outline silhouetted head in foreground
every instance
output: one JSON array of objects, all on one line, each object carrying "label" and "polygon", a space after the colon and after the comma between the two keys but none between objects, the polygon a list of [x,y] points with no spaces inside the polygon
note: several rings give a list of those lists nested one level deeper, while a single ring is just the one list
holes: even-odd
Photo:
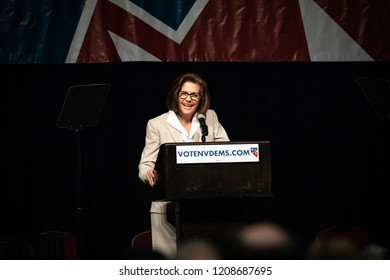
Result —
[{"label": "silhouetted head in foreground", "polygon": [[278,224],[270,222],[258,222],[253,224],[244,226],[238,229],[229,239],[231,243],[230,249],[227,250],[226,255],[228,259],[267,259],[271,260],[286,259],[301,259],[300,247],[290,232]]}]

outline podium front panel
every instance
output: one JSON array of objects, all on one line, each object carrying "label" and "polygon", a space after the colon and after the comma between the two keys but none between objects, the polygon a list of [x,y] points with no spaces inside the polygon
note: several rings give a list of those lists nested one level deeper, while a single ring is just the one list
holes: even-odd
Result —
[{"label": "podium front panel", "polygon": [[[226,142],[192,143],[166,143],[161,146],[158,158],[156,164],[156,169],[159,174],[159,180],[157,187],[164,188],[165,198],[170,199],[207,198],[253,197],[267,197],[272,196],[271,185],[270,144],[268,141],[259,141],[257,142]],[[255,144],[255,149],[256,161],[239,160],[234,162],[217,161],[203,162],[196,162],[197,159],[192,162],[179,162],[177,152],[179,148],[183,149],[202,146],[212,145],[218,149],[218,146],[232,148],[237,147],[238,151],[242,145]],[[207,159],[207,157],[203,157],[202,160]]]}]

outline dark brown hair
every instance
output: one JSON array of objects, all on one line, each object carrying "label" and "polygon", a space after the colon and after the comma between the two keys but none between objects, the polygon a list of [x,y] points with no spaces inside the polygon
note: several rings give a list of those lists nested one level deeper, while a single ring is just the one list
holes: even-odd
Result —
[{"label": "dark brown hair", "polygon": [[172,84],[168,92],[167,99],[166,101],[168,109],[173,111],[177,114],[179,112],[178,99],[178,95],[182,87],[185,82],[191,82],[200,85],[200,92],[201,96],[197,110],[198,113],[205,113],[209,109],[210,103],[209,91],[208,87],[206,83],[200,75],[195,73],[184,73],[175,79]]}]

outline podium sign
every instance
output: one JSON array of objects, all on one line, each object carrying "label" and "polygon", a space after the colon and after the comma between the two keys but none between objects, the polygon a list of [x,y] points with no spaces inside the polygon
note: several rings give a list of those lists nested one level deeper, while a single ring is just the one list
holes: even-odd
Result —
[{"label": "podium sign", "polygon": [[176,146],[176,164],[182,164],[211,163],[234,162],[259,162],[259,155],[258,157],[259,146],[257,142],[252,144],[238,144],[206,145]]},{"label": "podium sign", "polygon": [[200,198],[227,198],[250,197],[267,197],[272,196],[271,185],[270,144],[268,141],[258,141],[256,142],[226,142],[168,143],[161,145],[155,168],[159,175],[159,180],[156,187],[164,187],[165,198],[170,200]]}]

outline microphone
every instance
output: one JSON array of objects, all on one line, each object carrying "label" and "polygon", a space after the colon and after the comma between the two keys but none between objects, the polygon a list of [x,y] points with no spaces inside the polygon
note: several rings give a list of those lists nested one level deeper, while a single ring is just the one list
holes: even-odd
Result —
[{"label": "microphone", "polygon": [[202,135],[207,136],[208,134],[208,126],[206,124],[205,119],[205,115],[203,114],[199,114],[198,113],[197,118],[200,124]]}]

